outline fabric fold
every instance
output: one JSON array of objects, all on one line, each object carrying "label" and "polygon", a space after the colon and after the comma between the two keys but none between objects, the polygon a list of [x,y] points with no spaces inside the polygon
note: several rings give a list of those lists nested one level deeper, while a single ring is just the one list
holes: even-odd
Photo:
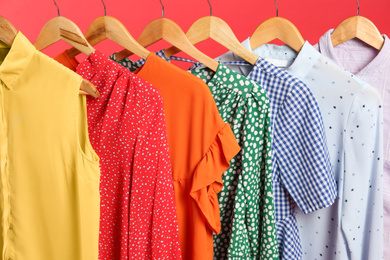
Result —
[{"label": "fabric fold", "polygon": [[[221,117],[209,89],[202,80],[187,72],[180,69],[154,54],[151,53],[146,60],[145,64],[137,70],[134,73],[151,84],[159,90],[164,101],[164,109],[166,121],[170,157],[172,164],[172,171],[176,206],[176,210],[178,218],[180,245],[183,260],[213,259],[213,233],[220,230],[219,205],[216,195],[222,188],[222,174],[229,166],[228,162],[239,150],[235,137],[230,128]],[[130,70],[133,63],[129,59],[125,59],[119,63]]]},{"label": "fabric fold", "polygon": [[[269,99],[270,114],[272,133],[272,163],[273,193],[275,208],[276,224],[286,218],[294,218],[294,208],[299,204],[301,208],[310,209],[319,208],[330,204],[336,196],[337,191],[329,156],[321,113],[316,98],[304,82],[277,67],[268,61],[260,57],[254,66],[243,65],[242,60],[229,53],[217,58],[220,62],[234,65],[234,70],[240,73],[259,84],[266,92]],[[280,256],[290,256],[284,259],[302,259],[301,250],[295,250],[295,242],[282,239],[278,236]],[[297,232],[296,222],[290,221],[291,226],[286,228],[291,232]],[[248,38],[242,45],[251,51]],[[276,225],[279,235],[280,231],[281,225]],[[294,234],[299,237],[298,233]]]},{"label": "fabric fold", "polygon": [[225,122],[229,122],[230,127],[234,133],[241,150],[230,162],[230,167],[222,174],[223,188],[218,194],[219,209],[221,226],[221,233],[213,235],[214,259],[278,259],[277,235],[276,234],[274,202],[272,188],[271,139],[271,131],[269,113],[269,101],[264,90],[261,86],[237,73],[220,63],[216,72],[206,68],[196,68],[190,72],[204,81],[208,86],[213,96],[221,116]]},{"label": "fabric fold", "polygon": [[[295,218],[292,216],[287,217],[282,220],[277,222],[276,225],[278,233],[278,240],[281,241],[280,246],[281,244],[280,253],[280,259],[294,259],[296,255],[302,255],[301,243],[297,226]],[[292,251],[295,254],[291,254]]]},{"label": "fabric fold", "polygon": [[[193,181],[190,193],[191,197],[195,200],[202,213],[207,221],[207,223],[214,233],[219,233],[221,229],[220,217],[217,194],[221,191],[223,186],[222,177],[223,172],[228,168],[230,164],[229,162],[241,149],[238,144],[228,123],[226,123],[223,128],[219,131],[209,149],[194,171]],[[204,174],[206,171],[208,174]]]},{"label": "fabric fold", "polygon": [[165,115],[163,102],[160,92],[150,84],[116,63],[100,52],[96,51],[77,67],[77,72],[84,78],[91,81],[99,90],[101,95],[98,99],[88,98],[88,116],[89,134],[92,145],[101,159],[101,172],[100,191],[101,203],[99,247],[99,259],[121,260],[126,259],[181,259],[181,255],[175,197],[173,188],[171,163],[169,152]]}]

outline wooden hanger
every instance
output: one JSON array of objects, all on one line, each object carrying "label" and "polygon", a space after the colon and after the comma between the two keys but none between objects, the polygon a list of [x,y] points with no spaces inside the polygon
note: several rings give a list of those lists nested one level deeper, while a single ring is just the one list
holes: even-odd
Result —
[{"label": "wooden hanger", "polygon": [[[259,57],[244,47],[238,40],[232,30],[226,22],[219,18],[214,16],[207,16],[199,19],[194,22],[189,29],[186,34],[187,37],[192,44],[195,44],[210,38],[228,49],[253,65],[254,65]],[[166,57],[169,57],[181,51],[173,46],[165,50]]]},{"label": "wooden hanger", "polygon": [[359,39],[378,50],[380,50],[384,43],[384,39],[375,25],[368,19],[364,17],[357,15],[358,16],[353,16],[346,19],[339,24],[331,34],[331,40],[334,47],[339,44],[347,41],[354,38],[358,38]]},{"label": "wooden hanger", "polygon": [[[109,39],[122,46],[123,47],[132,51],[142,58],[146,59],[150,53],[150,52],[138,43],[132,36],[121,22],[115,18],[110,16],[107,16],[105,2],[102,0],[101,1],[104,8],[104,16],[96,18],[90,25],[86,32],[85,37],[92,46],[97,44],[106,39]],[[77,49],[73,48],[67,51],[71,59],[80,53]]]},{"label": "wooden hanger", "polygon": [[262,22],[256,29],[250,38],[250,43],[252,50],[257,48],[275,39],[279,39],[280,40],[296,51],[299,52],[305,42],[299,31],[295,26],[295,25],[288,20],[284,18],[276,16],[268,19]]},{"label": "wooden hanger", "polygon": [[78,49],[83,53],[89,56],[95,50],[88,42],[83,35],[80,29],[75,23],[68,19],[62,16],[58,16],[50,20],[45,24],[40,33],[38,37],[34,43],[34,45],[38,50],[42,50],[60,40],[62,40],[68,43]]},{"label": "wooden hanger", "polygon": [[[198,50],[188,39],[185,34],[182,30],[176,23],[171,20],[167,18],[160,18],[155,20],[154,20],[147,25],[137,40],[140,44],[144,46],[148,46],[162,39],[166,41],[172,45],[178,48],[200,62],[214,71],[216,71],[218,67],[219,63]],[[124,50],[116,54],[118,55],[115,57],[120,60],[125,58],[132,54],[129,50]]]},{"label": "wooden hanger", "polygon": [[360,5],[359,0],[357,0],[357,16],[353,16],[346,19],[339,24],[331,34],[331,40],[334,47],[339,44],[355,38],[359,39],[378,50],[380,50],[384,43],[384,39],[374,24],[368,19],[359,15],[360,11]]},{"label": "wooden hanger", "polygon": [[[131,35],[125,27],[120,21],[113,17],[109,16],[102,16],[94,20],[90,25],[85,35],[85,37],[92,46],[93,46],[105,39],[109,39],[129,50],[130,50],[141,58],[146,59],[150,52],[137,42]],[[73,48],[67,51],[71,58],[74,57],[80,53],[76,48]]]},{"label": "wooden hanger", "polygon": [[9,20],[8,20],[2,16],[0,16],[0,41],[4,42],[6,44],[11,46],[18,32],[18,31]]},{"label": "wooden hanger", "polygon": [[[214,71],[216,71],[218,67],[219,63],[198,50],[188,39],[186,35],[178,25],[170,19],[164,18],[164,6],[161,0],[160,1],[162,8],[162,18],[157,19],[152,21],[146,26],[137,40],[142,46],[148,46],[162,39],[166,41],[172,45],[178,48]],[[116,56],[117,60],[119,61],[131,55],[132,54],[131,50],[127,49],[117,53]]]},{"label": "wooden hanger", "polygon": [[286,19],[279,16],[279,11],[278,6],[276,0],[274,0],[275,5],[276,9],[276,17],[269,18],[261,23],[256,29],[250,38],[250,43],[252,50],[257,48],[275,39],[279,39],[280,40],[299,53],[305,42],[299,31],[293,23]]},{"label": "wooden hanger", "polygon": [[[89,55],[96,50],[89,44],[76,24],[70,20],[62,16],[58,16],[50,20],[45,24],[40,33],[37,39],[34,44],[37,50],[42,50],[60,40],[64,41],[78,49],[85,54],[89,56]],[[87,94],[97,98],[101,95],[96,88],[92,83],[85,79],[83,79],[80,88],[80,94]]]}]

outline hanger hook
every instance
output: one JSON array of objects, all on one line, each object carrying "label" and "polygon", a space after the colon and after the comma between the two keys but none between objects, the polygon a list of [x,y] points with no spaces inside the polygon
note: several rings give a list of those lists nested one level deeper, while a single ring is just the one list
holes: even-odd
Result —
[{"label": "hanger hook", "polygon": [[279,13],[277,1],[275,0],[274,1],[276,8],[276,17],[278,17],[278,11]]},{"label": "hanger hook", "polygon": [[106,17],[106,8],[105,4],[103,0],[100,1],[102,2],[104,9],[104,14]]},{"label": "hanger hook", "polygon": [[54,1],[56,0],[53,0],[54,5],[55,3],[56,9],[57,7],[58,16],[60,16],[60,11],[58,6],[56,2]]},{"label": "hanger hook", "polygon": [[162,18],[164,18],[164,9],[165,9],[163,4],[162,1],[163,0],[160,0],[160,2],[162,9]]},{"label": "hanger hook", "polygon": [[360,12],[360,7],[359,0],[357,0],[357,7],[358,5],[357,12],[358,17]]},{"label": "hanger hook", "polygon": [[210,2],[210,0],[208,0],[208,3],[210,7],[210,16],[212,16],[212,6]]}]

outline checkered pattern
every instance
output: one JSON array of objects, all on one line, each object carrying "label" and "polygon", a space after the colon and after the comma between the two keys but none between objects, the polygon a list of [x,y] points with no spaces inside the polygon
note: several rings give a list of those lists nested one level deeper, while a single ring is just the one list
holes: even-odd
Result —
[{"label": "checkered pattern", "polygon": [[[302,252],[296,220],[292,213],[296,203],[305,214],[329,206],[334,202],[337,195],[336,185],[331,166],[321,114],[315,97],[305,84],[289,74],[261,58],[260,57],[247,77],[260,84],[267,93],[269,98],[273,139],[272,144],[273,185],[280,258],[285,259],[301,259]],[[240,61],[225,62],[223,63],[235,65],[249,65],[248,63]]]},{"label": "checkered pattern", "polygon": [[180,57],[172,56],[167,59],[173,60],[185,62],[188,62],[196,64],[198,62],[193,61],[189,59],[184,58]]},{"label": "checkered pattern", "polygon": [[[155,52],[156,55],[162,58],[167,61],[169,61],[169,58],[167,57],[166,56],[163,48],[162,50],[161,50],[157,52]],[[141,59],[136,61],[135,62],[135,63],[137,67],[141,67],[146,61],[145,59]]]},{"label": "checkered pattern", "polygon": [[270,102],[271,120],[273,136],[273,168],[276,217],[279,242],[282,259],[299,259],[302,255],[296,221],[292,214],[295,202],[303,212],[308,213],[332,205],[337,195],[336,183],[332,172],[321,114],[316,99],[306,85],[293,76],[260,58],[255,65],[248,77],[261,85],[267,92]]}]

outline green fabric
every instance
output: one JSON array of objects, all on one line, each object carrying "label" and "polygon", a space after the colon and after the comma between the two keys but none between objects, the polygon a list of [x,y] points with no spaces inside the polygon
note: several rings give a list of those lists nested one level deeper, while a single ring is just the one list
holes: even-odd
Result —
[{"label": "green fabric", "polygon": [[116,59],[116,53],[113,53],[109,58],[126,68],[132,72],[133,72],[138,69],[138,68],[143,66],[127,58],[123,59],[124,60],[118,61]]},{"label": "green fabric", "polygon": [[271,143],[271,129],[269,113],[269,102],[265,92],[258,84],[233,71],[220,63],[216,73],[207,68],[196,68],[190,72],[205,81],[211,91],[223,120],[229,123],[242,149],[230,162],[230,166],[223,176],[223,190],[218,194],[221,216],[221,233],[214,236],[214,259],[246,260],[259,259],[279,259],[272,186]]},{"label": "green fabric", "polygon": [[[214,259],[245,260],[256,260],[279,259],[278,247],[275,223],[275,215],[272,186],[271,149],[271,135],[269,111],[269,102],[265,92],[258,84],[233,71],[221,63],[216,73],[207,68],[189,71],[206,82],[214,98],[220,114],[224,121],[229,123],[242,150],[230,162],[230,166],[223,176],[223,190],[218,194],[221,218],[221,233],[214,236]],[[137,70],[141,65],[127,58],[118,62],[114,54],[109,58],[132,71]]]}]

